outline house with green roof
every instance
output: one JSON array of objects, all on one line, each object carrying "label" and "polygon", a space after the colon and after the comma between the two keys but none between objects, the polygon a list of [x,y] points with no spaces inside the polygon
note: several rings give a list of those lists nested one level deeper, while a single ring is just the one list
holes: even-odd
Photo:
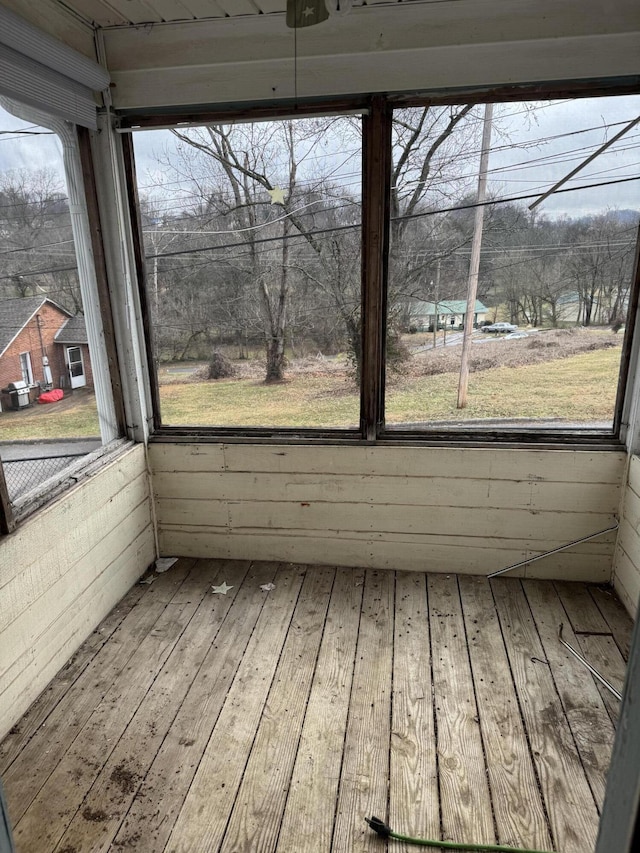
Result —
[{"label": "house with green roof", "polygon": [[[433,328],[437,318],[437,325],[449,328],[457,328],[463,325],[465,316],[467,312],[467,300],[443,300],[436,303],[414,299],[409,303],[409,326],[419,331],[426,331]],[[473,323],[474,327],[483,323],[489,310],[481,301],[476,299]]]}]

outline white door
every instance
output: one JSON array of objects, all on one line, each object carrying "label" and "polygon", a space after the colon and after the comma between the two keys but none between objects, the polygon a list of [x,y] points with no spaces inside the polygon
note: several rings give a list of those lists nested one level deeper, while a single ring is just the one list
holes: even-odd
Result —
[{"label": "white door", "polygon": [[86,386],[86,380],[82,355],[81,347],[77,346],[67,347],[67,360],[70,378],[71,388],[74,389]]}]

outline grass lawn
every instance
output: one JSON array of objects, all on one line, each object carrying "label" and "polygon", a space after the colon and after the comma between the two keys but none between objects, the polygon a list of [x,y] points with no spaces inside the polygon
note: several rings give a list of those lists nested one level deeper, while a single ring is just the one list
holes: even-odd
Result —
[{"label": "grass lawn", "polygon": [[98,417],[94,393],[88,391],[76,392],[58,403],[43,405],[36,404],[25,410],[0,412],[0,441],[21,440],[48,438],[67,438],[100,436]]},{"label": "grass lawn", "polygon": [[[468,408],[456,410],[458,374],[451,372],[392,381],[387,392],[387,424],[392,425],[425,421],[494,419],[501,418],[561,419],[574,422],[612,422],[620,358],[618,347],[591,351],[566,358],[518,367],[499,367],[470,374]],[[359,421],[359,398],[350,380],[341,373],[328,376],[299,375],[281,384],[268,386],[253,379],[174,383],[160,386],[162,418],[166,425],[303,427],[356,427]],[[0,412],[0,440],[21,440],[33,438],[61,438],[99,436],[99,428],[94,394],[74,394],[57,405],[35,406],[26,411]]]},{"label": "grass lawn", "polygon": [[[458,373],[447,373],[403,380],[387,389],[387,423],[392,424],[429,420],[462,420],[490,418],[555,418],[583,422],[612,420],[620,358],[618,347],[584,353],[568,358],[520,367],[496,368],[471,374],[468,407],[462,411],[456,408]],[[324,427],[347,427],[357,425],[359,418],[359,398],[352,385],[341,376],[321,377],[306,375],[278,385],[266,386],[253,380],[230,380],[160,386],[162,421],[167,425]]]}]

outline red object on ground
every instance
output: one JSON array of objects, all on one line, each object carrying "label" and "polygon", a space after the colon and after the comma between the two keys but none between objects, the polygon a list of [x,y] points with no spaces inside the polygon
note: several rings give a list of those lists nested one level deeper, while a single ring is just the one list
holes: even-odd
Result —
[{"label": "red object on ground", "polygon": [[60,389],[53,389],[43,393],[38,397],[38,403],[51,403],[56,402],[60,400],[64,397],[64,392]]}]

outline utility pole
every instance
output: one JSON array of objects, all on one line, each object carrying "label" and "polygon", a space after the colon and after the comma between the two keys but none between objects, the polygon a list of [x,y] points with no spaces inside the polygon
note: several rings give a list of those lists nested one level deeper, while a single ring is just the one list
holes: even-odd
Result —
[{"label": "utility pole", "polygon": [[436,275],[434,289],[434,312],[433,335],[433,348],[435,348],[437,344],[437,336],[438,318],[439,310],[438,306],[439,298],[440,276],[441,262],[439,258],[438,258],[436,266]]},{"label": "utility pole", "polygon": [[475,210],[474,231],[472,243],[468,282],[468,289],[466,311],[464,324],[457,408],[465,408],[467,404],[467,396],[469,373],[468,365],[473,331],[473,323],[475,312],[484,212],[484,203],[486,196],[487,175],[492,126],[493,104],[485,104],[481,152],[478,182],[477,199],[477,206]]}]

